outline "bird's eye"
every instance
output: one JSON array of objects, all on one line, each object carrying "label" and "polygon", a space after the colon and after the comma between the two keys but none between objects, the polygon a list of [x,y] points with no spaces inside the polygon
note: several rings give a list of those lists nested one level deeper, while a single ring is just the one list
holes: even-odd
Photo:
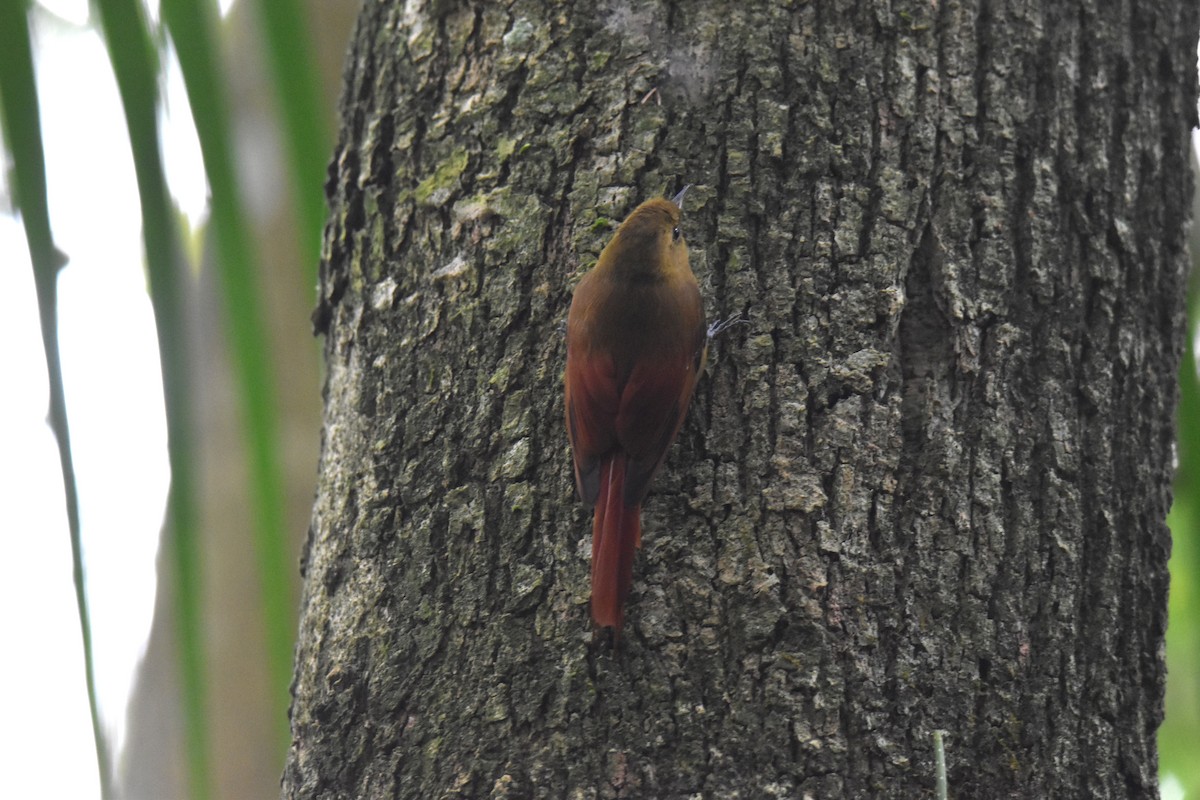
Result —
[{"label": "bird's eye", "polygon": [[679,226],[674,226],[672,233],[673,241],[679,241],[681,237],[681,232]]}]

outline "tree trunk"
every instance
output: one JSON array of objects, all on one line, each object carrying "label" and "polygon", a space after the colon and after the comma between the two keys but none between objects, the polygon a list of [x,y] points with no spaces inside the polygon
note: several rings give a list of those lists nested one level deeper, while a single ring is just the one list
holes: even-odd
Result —
[{"label": "tree trunk", "polygon": [[[464,6],[453,1],[365,3],[347,69],[341,140],[327,185],[332,208],[317,316],[328,363],[323,458],[308,550],[285,797],[575,797],[921,797],[934,789],[933,731],[944,729],[951,796],[987,798],[1156,796],[1155,732],[1161,719],[1175,373],[1182,346],[1188,130],[1195,123],[1196,3],[1150,4],[966,2],[645,5],[614,2]],[[590,513],[575,500],[562,414],[563,323],[572,288],[634,204],[692,182],[684,222],[711,319],[745,312],[751,321],[718,339],[686,424],[649,496],[622,649],[592,643],[587,610]]]}]

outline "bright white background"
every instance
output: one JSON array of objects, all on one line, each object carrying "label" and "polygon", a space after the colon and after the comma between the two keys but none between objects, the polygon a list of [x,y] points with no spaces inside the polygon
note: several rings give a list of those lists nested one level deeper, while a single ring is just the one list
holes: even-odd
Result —
[{"label": "bright white background", "polygon": [[[137,189],[119,97],[101,38],[87,24],[87,0],[54,0],[34,14],[33,40],[52,226],[57,246],[71,258],[59,279],[59,335],[79,495],[98,691],[102,715],[116,751],[123,742],[127,696],[148,635],[155,598],[155,562],[169,476],[154,315],[146,291]],[[8,213],[0,215],[0,285],[4,285],[5,363],[0,406],[0,622],[5,649],[0,668],[0,765],[5,798],[99,797],[60,467],[54,439],[45,421],[49,393],[32,272],[21,222]],[[203,218],[207,187],[178,69],[168,66],[167,105],[176,112],[165,117],[164,131],[168,178],[181,208],[196,225]],[[0,174],[1,205],[11,209],[11,191]]]}]

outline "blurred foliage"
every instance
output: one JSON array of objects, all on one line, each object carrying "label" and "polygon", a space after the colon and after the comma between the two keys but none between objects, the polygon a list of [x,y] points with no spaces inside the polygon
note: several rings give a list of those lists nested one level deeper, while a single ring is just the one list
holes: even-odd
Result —
[{"label": "blurred foliage", "polygon": [[[208,238],[216,252],[204,262],[215,266],[225,308],[225,337],[236,377],[254,525],[259,585],[279,764],[287,742],[287,705],[295,624],[295,567],[287,554],[275,366],[259,284],[262,274],[235,161],[232,121],[219,43],[221,23],[212,0],[161,0],[162,28],[152,23],[142,0],[93,0],[92,23],[104,39],[121,97],[136,172],[141,205],[148,285],[155,313],[164,388],[172,478],[163,541],[175,582],[175,621],[190,792],[196,798],[212,797],[214,786],[206,681],[208,657],[204,645],[202,544],[197,523],[195,421],[189,404],[197,371],[187,347],[186,306],[198,301],[186,275],[200,265],[187,263],[160,156],[162,145],[158,123],[168,39],[177,54],[200,143],[211,195]],[[96,706],[83,563],[57,340],[57,275],[63,261],[51,238],[30,31],[39,8],[22,0],[0,0],[0,97],[6,144],[11,152],[15,206],[21,210],[33,259],[51,389],[51,421],[61,452],[94,731],[104,797],[113,796],[112,763]],[[262,21],[263,49],[270,54],[277,116],[282,121],[284,161],[291,185],[282,182],[297,216],[295,251],[306,268],[292,277],[309,286],[317,260],[324,209],[321,178],[332,142],[318,88],[307,10],[296,0],[252,0]]]},{"label": "blurred foliage", "polygon": [[179,643],[189,784],[193,798],[212,796],[212,775],[204,666],[206,661],[200,609],[201,562],[198,538],[195,459],[190,358],[181,321],[186,319],[186,273],[175,216],[160,156],[158,75],[160,62],[140,0],[96,0],[95,4],[122,101],[138,182],[149,291],[154,308],[168,430],[171,477],[163,539],[180,588],[176,593],[176,629]]},{"label": "blurred foliage", "polygon": [[[1167,641],[1168,678],[1165,720],[1159,734],[1161,772],[1174,776],[1189,798],[1200,797],[1200,678],[1200,560],[1200,380],[1197,373],[1196,340],[1200,315],[1200,227],[1193,221],[1190,240],[1192,266],[1187,297],[1188,333],[1184,356],[1180,368],[1180,402],[1177,414],[1177,440],[1178,464],[1174,488],[1174,502],[1168,521],[1172,532],[1171,579]],[[1200,187],[1200,164],[1194,151],[1191,157],[1194,182]],[[1200,191],[1193,199],[1193,219],[1200,218]]]}]

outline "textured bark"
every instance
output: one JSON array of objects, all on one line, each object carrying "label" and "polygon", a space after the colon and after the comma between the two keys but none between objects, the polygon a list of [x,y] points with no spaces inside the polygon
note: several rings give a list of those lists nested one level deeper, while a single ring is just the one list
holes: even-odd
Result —
[{"label": "textured bark", "polygon": [[[1155,735],[1162,713],[1174,374],[1181,353],[1188,130],[1194,122],[1196,7],[1190,0],[1154,4],[970,2],[736,4],[480,3],[468,8],[451,2],[365,3],[347,69],[342,136],[328,184],[331,207],[318,315],[328,362],[323,458],[310,538],[285,797],[917,797],[933,789],[932,731],[947,730],[950,791],[957,797],[1155,797]],[[561,416],[562,325],[573,286],[633,205],[690,181],[686,228],[711,318],[747,311],[751,322],[720,339],[683,431],[649,497],[623,651],[591,645],[587,610],[589,513],[575,501]]]}]

